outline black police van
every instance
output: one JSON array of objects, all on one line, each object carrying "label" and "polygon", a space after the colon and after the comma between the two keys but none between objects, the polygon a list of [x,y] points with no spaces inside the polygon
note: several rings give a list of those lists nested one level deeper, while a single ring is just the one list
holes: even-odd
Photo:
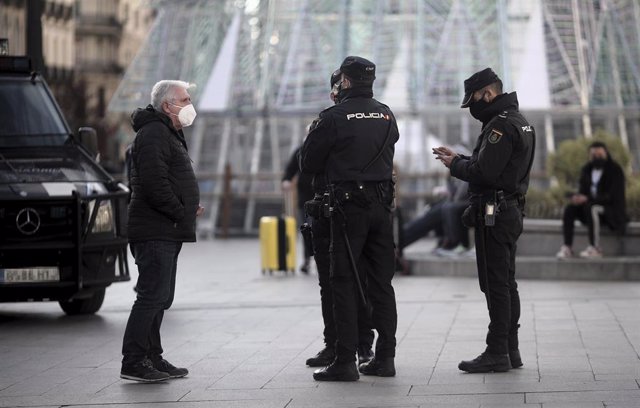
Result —
[{"label": "black police van", "polygon": [[40,75],[31,71],[29,57],[0,56],[0,302],[57,301],[68,315],[97,313],[103,302],[106,289],[112,282],[130,280],[126,252],[126,210],[129,194],[128,188],[117,181],[100,166],[87,146],[96,145],[96,132],[90,128],[81,128],[77,135],[73,135],[47,85]]}]

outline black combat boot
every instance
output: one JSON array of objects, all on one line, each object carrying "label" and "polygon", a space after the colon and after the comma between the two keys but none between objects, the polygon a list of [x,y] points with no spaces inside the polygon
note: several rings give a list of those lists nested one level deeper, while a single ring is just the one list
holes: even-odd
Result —
[{"label": "black combat boot", "polygon": [[357,350],[358,360],[358,364],[362,364],[367,362],[371,360],[374,356],[374,354],[371,348],[367,346],[359,346]]},{"label": "black combat boot", "polygon": [[386,358],[382,358],[374,357],[373,359],[366,363],[361,364],[359,367],[359,371],[364,375],[370,375],[382,377],[392,377],[396,375],[396,372],[393,357]]},{"label": "black combat boot", "polygon": [[332,363],[335,358],[335,348],[326,346],[315,356],[306,360],[306,365],[312,367],[325,367]]},{"label": "black combat boot", "polygon": [[472,361],[463,361],[459,363],[458,367],[460,370],[472,373],[501,372],[505,372],[512,368],[509,354],[491,354],[486,351]]},{"label": "black combat boot", "polygon": [[357,381],[359,378],[359,374],[354,361],[345,363],[335,361],[326,367],[315,371],[313,375],[314,380],[321,381]]},{"label": "black combat boot", "polygon": [[518,368],[523,366],[523,363],[518,349],[514,349],[516,350],[510,350],[509,352],[509,356],[511,363],[511,368]]}]

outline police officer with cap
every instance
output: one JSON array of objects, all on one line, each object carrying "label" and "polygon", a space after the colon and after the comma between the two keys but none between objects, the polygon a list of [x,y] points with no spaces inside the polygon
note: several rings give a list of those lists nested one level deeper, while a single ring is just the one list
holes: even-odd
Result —
[{"label": "police officer with cap", "polygon": [[[330,258],[329,254],[330,242],[330,224],[328,218],[320,216],[314,219],[311,225],[314,257],[317,267],[320,289],[321,307],[324,326],[323,334],[325,347],[314,356],[306,360],[306,365],[313,367],[325,367],[332,363],[335,358],[336,326],[333,311],[333,292],[330,281]],[[372,346],[374,338],[370,314],[365,305],[360,302],[358,313],[358,345],[357,354],[359,363],[367,362],[373,358]],[[338,92],[338,83],[341,78],[341,72],[337,68],[330,77],[330,99],[335,103],[339,103]],[[321,198],[327,188],[324,172],[313,176],[313,189],[317,198]]]},{"label": "police officer with cap", "polygon": [[[326,367],[315,372],[314,379],[321,381],[354,381],[360,379],[355,357],[358,343],[358,302],[371,303],[373,325],[378,333],[374,359],[359,366],[359,372],[366,375],[395,376],[394,359],[395,355],[397,318],[395,295],[391,282],[394,272],[394,246],[390,212],[393,199],[392,167],[395,144],[399,137],[394,115],[388,107],[374,99],[372,87],[375,76],[375,64],[361,57],[348,56],[341,65],[338,92],[339,103],[323,111],[315,121],[303,145],[301,153],[301,170],[307,172],[324,174],[327,181],[325,195],[328,199],[327,205],[322,207],[324,216],[329,218],[330,250],[330,282],[333,290],[334,312],[337,337],[334,361]],[[367,282],[366,289],[362,287],[362,280]]]},{"label": "police officer with cap", "polygon": [[445,147],[435,148],[433,152],[449,170],[452,176],[469,182],[470,205],[463,216],[463,221],[466,225],[475,227],[476,256],[481,290],[485,295],[489,312],[490,321],[486,342],[486,350],[475,359],[461,362],[458,366],[460,370],[472,373],[502,372],[523,366],[519,351],[518,334],[520,311],[520,302],[515,275],[515,258],[517,238],[521,235],[525,193],[528,189],[529,177],[535,151],[535,133],[533,128],[518,110],[518,101],[516,93],[503,93],[501,80],[492,69],[487,68],[474,74],[464,82],[465,94],[461,108],[469,108],[471,115],[482,123],[482,130],[471,157],[459,155]]}]

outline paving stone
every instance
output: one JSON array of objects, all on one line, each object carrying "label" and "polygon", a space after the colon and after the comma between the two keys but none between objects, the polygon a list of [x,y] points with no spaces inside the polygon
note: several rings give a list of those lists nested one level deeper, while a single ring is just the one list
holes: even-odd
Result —
[{"label": "paving stone", "polygon": [[[412,387],[410,395],[446,395],[454,393],[463,394],[479,394],[537,393],[544,393],[563,392],[605,390],[607,391],[616,390],[627,390],[640,391],[634,381],[628,381],[600,382],[567,382],[545,383],[541,382],[515,383],[496,383],[468,384],[462,389],[455,385],[436,385],[416,386]],[[486,377],[498,375],[506,375],[508,373],[487,375]]]},{"label": "paving stone", "polygon": [[[209,401],[189,402],[163,403],[162,408],[286,408],[290,401],[288,400],[262,401],[255,400],[249,401]],[[135,404],[119,404],[118,408],[158,408],[158,403],[137,403]],[[92,404],[90,405],[74,405],[74,408],[95,408],[96,406]]]},{"label": "paving stone", "polygon": [[[163,345],[166,359],[190,369],[190,376],[160,384],[140,384],[119,379],[122,336],[133,299],[132,282],[110,286],[102,309],[97,316],[66,318],[55,304],[0,304],[0,407],[72,406],[155,407],[257,407],[274,408],[443,407],[550,408],[640,407],[640,363],[636,350],[640,350],[640,282],[607,282],[519,281],[522,303],[520,347],[525,367],[505,373],[466,374],[456,368],[460,360],[473,358],[484,350],[488,319],[486,305],[477,286],[477,278],[405,277],[394,278],[398,307],[396,378],[363,377],[356,383],[323,383],[312,380],[313,369],[303,363],[323,347],[317,276],[261,276],[257,268],[258,242],[246,239],[185,245],[179,264],[180,275],[176,298],[163,323]],[[254,255],[238,258],[237,253]]]},{"label": "paving stone", "polygon": [[547,403],[551,402],[555,403],[566,402],[589,402],[608,401],[629,403],[633,401],[640,407],[640,389],[636,390],[597,391],[565,392],[526,393],[526,401],[536,403]]},{"label": "paving stone", "polygon": [[542,404],[542,408],[604,408],[605,406],[603,402],[587,402],[581,401],[583,402],[571,402],[549,403],[549,402]]}]

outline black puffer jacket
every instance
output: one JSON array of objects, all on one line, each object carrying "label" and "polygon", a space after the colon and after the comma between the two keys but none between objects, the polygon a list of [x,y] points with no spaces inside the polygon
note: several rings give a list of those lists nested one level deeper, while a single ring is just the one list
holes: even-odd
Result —
[{"label": "black puffer jacket", "polygon": [[196,213],[199,203],[199,189],[188,152],[183,132],[175,130],[168,116],[155,110],[150,104],[146,109],[137,109],[132,115],[132,126],[137,133],[131,149],[132,162],[130,178],[132,193],[128,215],[129,242],[156,240],[191,242],[196,241],[195,230]]}]

